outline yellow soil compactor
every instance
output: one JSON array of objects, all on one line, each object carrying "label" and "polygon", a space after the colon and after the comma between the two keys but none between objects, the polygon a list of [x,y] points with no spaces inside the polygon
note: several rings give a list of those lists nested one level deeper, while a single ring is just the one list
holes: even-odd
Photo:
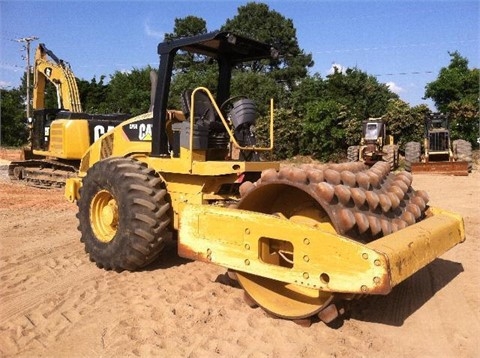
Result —
[{"label": "yellow soil compactor", "polygon": [[[269,45],[227,32],[214,32],[193,37],[178,39],[158,44],[160,62],[152,112],[130,119],[104,135],[90,147],[82,158],[78,177],[68,179],[65,188],[66,199],[78,203],[79,230],[87,253],[100,268],[119,271],[140,269],[158,258],[168,239],[176,240],[179,256],[224,266],[244,289],[246,298],[275,316],[300,321],[317,316],[328,323],[338,315],[336,301],[372,294],[387,295],[394,287],[465,238],[463,220],[459,215],[429,206],[427,193],[411,188],[412,176],[408,172],[391,173],[389,163],[380,161],[370,167],[361,162],[323,165],[282,166],[277,162],[259,161],[260,153],[273,149],[273,101],[270,102],[270,144],[266,148],[257,147],[253,128],[256,118],[255,103],[248,98],[230,97],[230,80],[234,66],[249,61],[274,60],[279,54]],[[218,85],[215,98],[208,88],[185,89],[182,110],[166,110],[174,58],[177,51],[187,51],[209,57],[218,63]]]}]

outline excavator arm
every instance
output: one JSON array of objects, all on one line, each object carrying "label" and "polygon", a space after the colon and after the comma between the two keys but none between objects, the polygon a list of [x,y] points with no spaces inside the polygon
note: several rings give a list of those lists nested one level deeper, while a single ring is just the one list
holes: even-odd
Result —
[{"label": "excavator arm", "polygon": [[38,109],[45,108],[45,88],[47,80],[52,82],[56,88],[59,108],[75,112],[82,112],[81,102],[80,101],[79,92],[75,77],[68,64],[53,54],[53,52],[47,49],[44,44],[39,44],[35,54],[34,75],[33,108]]}]

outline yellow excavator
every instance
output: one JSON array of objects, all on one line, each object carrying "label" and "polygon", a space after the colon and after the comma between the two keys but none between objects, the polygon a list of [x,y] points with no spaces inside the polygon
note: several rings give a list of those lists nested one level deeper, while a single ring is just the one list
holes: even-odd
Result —
[{"label": "yellow excavator", "polygon": [[[301,323],[310,322],[313,316],[330,323],[343,311],[339,308],[342,302],[366,295],[386,295],[398,284],[465,239],[463,219],[457,214],[429,206],[427,193],[412,189],[412,175],[406,172],[391,173],[389,163],[380,161],[370,167],[363,162],[321,165],[284,166],[277,162],[261,161],[262,153],[273,150],[273,101],[270,101],[270,138],[267,147],[258,147],[255,136],[256,105],[249,97],[230,97],[230,84],[233,71],[239,64],[255,61],[274,61],[279,55],[270,45],[228,32],[214,32],[172,40],[158,44],[160,60],[153,111],[130,119],[104,135],[89,148],[83,156],[77,177],[68,179],[65,188],[66,199],[77,203],[81,239],[90,258],[99,268],[118,271],[140,269],[158,258],[167,242],[175,242],[181,257],[222,265],[244,290],[247,302],[260,306],[272,315]],[[218,65],[218,85],[213,91],[205,87],[185,88],[181,110],[168,110],[167,104],[175,54],[179,51],[204,55]]]},{"label": "yellow excavator", "polygon": [[[29,122],[29,144],[23,149],[22,160],[12,162],[9,166],[9,177],[13,180],[21,180],[30,185],[45,188],[64,186],[66,178],[76,175],[81,158],[90,145],[102,135],[129,117],[128,115],[119,114],[111,115],[95,115],[83,113],[76,79],[68,63],[60,59],[43,44],[39,44],[36,51],[34,64],[33,117]],[[45,92],[47,82],[52,83],[56,88],[58,104],[58,108],[45,108]]]}]

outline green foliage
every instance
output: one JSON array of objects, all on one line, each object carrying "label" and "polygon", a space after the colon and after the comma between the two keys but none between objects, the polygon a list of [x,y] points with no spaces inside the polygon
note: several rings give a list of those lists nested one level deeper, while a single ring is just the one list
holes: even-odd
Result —
[{"label": "green foliage", "polygon": [[389,99],[397,99],[398,95],[390,91],[387,85],[379,83],[376,78],[356,68],[353,69],[349,68],[344,73],[337,70],[332,74],[327,76],[325,98],[336,100],[348,107],[350,114],[356,118],[366,119],[370,117],[379,117],[385,114]]},{"label": "green foliage", "polygon": [[479,123],[480,119],[478,105],[480,89],[480,69],[468,69],[468,60],[455,51],[449,54],[451,58],[450,63],[447,67],[442,68],[436,80],[427,84],[425,88],[425,97],[432,99],[439,110],[444,113],[448,113],[450,120],[451,135],[453,139],[462,139],[470,141],[473,146],[478,146],[476,139],[479,135]]},{"label": "green foliage", "polygon": [[184,18],[175,18],[174,23],[174,29],[172,33],[165,33],[165,40],[171,40],[177,38],[185,37],[189,37],[201,34],[207,33],[206,22],[204,19],[194,16],[187,16]]},{"label": "green foliage", "polygon": [[257,61],[250,65],[249,69],[255,72],[260,72],[267,73],[277,81],[280,82],[289,89],[292,89],[296,81],[307,76],[308,68],[313,66],[312,55],[304,52],[299,46],[296,34],[296,30],[291,19],[288,19],[279,13],[269,8],[267,4],[261,3],[250,2],[245,5],[239,7],[237,15],[231,19],[227,20],[221,30],[231,31],[263,42],[272,44],[280,53],[280,59],[271,62]]},{"label": "green foliage", "polygon": [[468,69],[468,60],[455,51],[449,54],[451,57],[451,61],[448,67],[443,67],[435,81],[431,82],[426,85],[425,97],[433,100],[438,110],[444,113],[448,112],[448,107],[451,102],[455,102],[462,101],[470,103],[478,103],[479,89],[479,83],[480,73],[479,69]]},{"label": "green foliage", "polygon": [[217,66],[197,66],[196,69],[186,72],[177,73],[174,77],[172,81],[169,96],[168,107],[172,109],[181,109],[181,96],[184,91],[189,89],[193,89],[200,86],[208,88],[214,95],[217,85]]},{"label": "green foliage", "polygon": [[150,73],[152,67],[148,66],[142,69],[133,68],[130,72],[124,72],[116,71],[114,75],[110,79],[107,97],[107,106],[112,112],[123,113],[128,113],[133,116],[148,112],[150,105],[150,92],[151,88]]},{"label": "green foliage", "polygon": [[404,148],[405,144],[411,141],[422,142],[422,138],[424,137],[424,122],[426,115],[431,112],[426,105],[422,105],[411,107],[405,102],[399,99],[395,100],[391,100],[388,104],[387,111],[384,117],[383,117],[386,123],[387,129],[387,133],[393,136],[396,143],[402,148]]},{"label": "green foliage", "polygon": [[1,136],[0,144],[4,146],[20,146],[26,143],[28,134],[26,123],[26,116],[24,104],[24,98],[23,93],[18,89],[8,90],[0,89],[0,100],[1,104],[0,119]]},{"label": "green foliage", "polygon": [[[258,145],[268,146],[269,130],[269,99],[273,97],[275,104],[275,147],[272,159],[286,159],[299,154],[312,156],[321,160],[339,160],[345,157],[347,146],[359,144],[362,131],[362,121],[370,117],[383,117],[387,124],[387,130],[402,148],[408,141],[421,141],[424,129],[424,117],[431,112],[426,105],[411,107],[403,101],[384,84],[378,82],[376,78],[354,67],[343,71],[337,70],[323,79],[319,74],[308,76],[308,68],[313,65],[312,56],[299,47],[293,21],[270,9],[267,4],[250,2],[238,8],[237,14],[222,26],[222,30],[230,31],[272,44],[281,52],[280,59],[271,61],[255,61],[236,68],[232,73],[231,96],[243,95],[253,99],[257,105],[260,117],[257,124]],[[452,62],[446,67],[441,69],[437,79],[426,86],[425,98],[432,98],[439,110],[449,115],[452,139],[463,138],[475,145],[479,130],[479,116],[478,99],[480,70],[468,68],[468,60],[455,52],[450,54]],[[150,108],[150,66],[125,72],[114,72],[107,84],[104,76],[88,81],[77,79],[83,108],[86,113],[110,113],[121,112],[133,115],[144,113]],[[180,96],[183,91],[200,86],[207,87],[215,96],[217,89],[217,67],[204,56],[179,52],[174,63],[174,70],[169,97],[169,108],[181,109]],[[26,135],[24,122],[25,112],[26,75],[18,89],[2,90],[1,117],[2,145],[19,145],[25,143]],[[165,35],[166,40],[207,33],[206,20],[194,16],[175,19],[173,32]],[[57,98],[54,86],[47,82],[46,93],[46,108],[57,108]]]},{"label": "green foliage", "polygon": [[[194,16],[188,16],[184,18],[175,18],[174,32],[165,34],[165,40],[170,40],[185,37],[189,37],[207,33],[206,22],[204,19]],[[205,70],[206,59],[205,56],[190,53],[183,51],[178,51],[174,60],[174,73],[184,73],[188,71],[200,71]]]},{"label": "green foliage", "polygon": [[[45,86],[45,92],[44,96],[45,106],[44,108],[59,108],[58,98],[57,93],[56,87],[50,81],[46,81]],[[25,101],[26,99],[27,85],[27,81],[26,74],[24,73],[21,80],[21,84],[18,89],[22,95]],[[30,74],[30,83],[31,105],[33,101],[33,95],[32,90],[34,81],[33,74]],[[31,112],[33,109],[31,106]],[[29,114],[32,115],[32,113]]]},{"label": "green foliage", "polygon": [[257,108],[262,115],[264,115],[268,113],[270,109],[270,98],[274,98],[274,103],[277,103],[281,97],[281,89],[272,78],[249,72],[240,72],[238,71],[233,75],[231,89],[231,96],[243,95],[255,101]]},{"label": "green foliage", "polygon": [[[176,55],[174,61],[174,65],[173,76],[169,94],[168,107],[174,109],[181,109],[181,96],[184,91],[189,89],[193,89],[200,86],[208,88],[210,91],[215,92],[217,85],[217,77],[218,69],[216,65],[208,65],[206,56],[196,55],[183,51],[179,51]],[[204,19],[193,16],[188,16],[184,18],[175,18],[174,31],[165,35],[165,40],[194,36],[207,33],[206,22]]]},{"label": "green foliage", "polygon": [[[275,160],[281,160],[289,158],[301,152],[301,145],[303,133],[302,120],[294,114],[293,110],[289,109],[276,109],[274,112],[274,151],[268,159]],[[270,116],[264,116],[258,119],[256,127],[257,141],[259,146],[265,147],[269,145],[269,132]]]},{"label": "green foliage", "polygon": [[[378,82],[376,78],[358,69],[348,69],[344,72],[336,70],[323,81],[318,74],[301,82],[296,89],[292,97],[292,103],[301,115],[307,110],[305,117],[307,123],[326,121],[322,123],[315,123],[324,130],[329,128],[331,133],[325,137],[326,145],[320,144],[317,139],[308,140],[308,148],[315,153],[321,153],[322,158],[330,156],[340,158],[350,145],[356,145],[360,143],[362,132],[362,121],[370,117],[380,117],[386,114],[388,105],[390,101],[398,99],[397,95],[391,92],[386,85]],[[336,118],[330,117],[336,114]]]},{"label": "green foliage", "polygon": [[291,94],[288,101],[288,105],[294,109],[296,113],[301,116],[305,114],[307,103],[314,102],[321,98],[325,97],[326,86],[326,82],[321,78],[319,74],[315,74],[312,76],[306,77],[298,82]]},{"label": "green foliage", "polygon": [[303,124],[302,154],[312,155],[317,159],[324,160],[328,160],[332,158],[340,158],[344,156],[343,152],[345,132],[342,124],[347,116],[346,108],[340,103],[332,99],[320,100],[313,102],[309,102],[306,108],[306,113]]},{"label": "green foliage", "polygon": [[454,101],[449,104],[448,109],[450,124],[451,136],[452,140],[459,139],[463,139],[469,141],[474,147],[478,147],[477,137],[478,139],[480,131],[479,129],[480,117],[478,105],[473,104],[469,101]]},{"label": "green foliage", "polygon": [[104,83],[105,76],[101,76],[98,82],[95,77],[89,82],[81,79],[77,79],[77,84],[79,91],[80,95],[80,99],[82,106],[83,111],[88,113],[97,114],[102,114],[111,112],[111,108],[108,108],[107,102],[107,98],[109,89],[108,85]]}]

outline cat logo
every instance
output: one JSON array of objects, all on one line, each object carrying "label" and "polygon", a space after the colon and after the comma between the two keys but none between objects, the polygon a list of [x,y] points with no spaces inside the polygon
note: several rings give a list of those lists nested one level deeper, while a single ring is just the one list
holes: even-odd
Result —
[{"label": "cat logo", "polygon": [[114,129],[114,125],[110,125],[106,127],[103,125],[96,125],[94,128],[94,141],[97,141],[101,136],[107,132],[109,132]]},{"label": "cat logo", "polygon": [[139,136],[138,138],[142,141],[151,141],[152,139],[152,124],[146,123],[142,123],[139,125],[138,132]]},{"label": "cat logo", "polygon": [[152,141],[152,136],[153,126],[151,118],[137,122],[128,124],[129,125],[122,126],[123,130],[127,137],[131,141]]}]

